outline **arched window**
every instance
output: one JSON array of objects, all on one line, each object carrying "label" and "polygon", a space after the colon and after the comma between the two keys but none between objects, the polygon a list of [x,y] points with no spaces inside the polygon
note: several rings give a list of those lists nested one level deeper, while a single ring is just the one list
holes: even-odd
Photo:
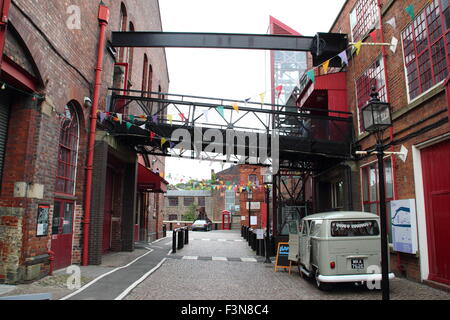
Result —
[{"label": "arched window", "polygon": [[[149,66],[149,70],[148,83],[147,91],[151,92],[152,90],[153,71],[151,63]],[[151,95],[149,92],[148,96],[151,97]]]},{"label": "arched window", "polygon": [[70,103],[65,106],[64,113],[61,117],[60,122],[60,135],[59,142],[58,163],[58,167],[56,179],[55,192],[60,193],[73,195],[74,193],[75,178],[77,161],[79,136],[79,126],[78,117],[73,103]]},{"label": "arched window", "polygon": [[[133,47],[129,47],[127,52],[127,56],[126,61],[128,64],[128,69],[129,67],[128,74],[129,72],[128,77],[129,82],[127,87],[128,87],[129,90],[131,87],[132,71],[133,67],[134,49]],[[135,31],[135,28],[133,23],[131,21],[129,24],[129,30],[130,32]]]},{"label": "arched window", "polygon": [[[122,4],[121,2],[120,19],[119,30],[120,32],[128,30],[127,29],[127,12],[126,7],[123,2]],[[119,51],[119,60],[117,61],[123,62],[125,61],[124,56],[125,52],[125,48],[120,48]]]},{"label": "arched window", "polygon": [[[143,68],[142,83],[142,90],[143,92],[146,91],[147,87],[148,66],[148,59],[147,54],[144,54]],[[143,93],[142,92],[142,96],[147,96],[147,94]]]}]

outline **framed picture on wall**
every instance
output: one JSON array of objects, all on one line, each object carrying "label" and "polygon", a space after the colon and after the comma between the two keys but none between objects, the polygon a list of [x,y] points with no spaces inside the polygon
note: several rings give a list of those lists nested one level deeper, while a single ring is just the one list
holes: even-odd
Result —
[{"label": "framed picture on wall", "polygon": [[48,235],[49,217],[49,212],[50,206],[48,205],[39,205],[38,207],[37,222],[36,236],[44,236]]}]

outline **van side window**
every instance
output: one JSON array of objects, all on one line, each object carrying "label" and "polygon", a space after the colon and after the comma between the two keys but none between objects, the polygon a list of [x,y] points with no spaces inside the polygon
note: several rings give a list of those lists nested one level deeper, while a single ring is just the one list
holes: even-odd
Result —
[{"label": "van side window", "polygon": [[322,220],[315,220],[311,222],[310,236],[316,237],[320,235],[320,231],[322,224]]},{"label": "van side window", "polygon": [[303,221],[300,226],[299,231],[300,234],[303,235],[307,235],[308,230],[307,225],[307,221]]},{"label": "van side window", "polygon": [[366,220],[362,221],[333,221],[331,224],[331,235],[334,237],[345,237],[366,236],[375,236],[379,235],[380,230],[378,224],[376,220]]}]

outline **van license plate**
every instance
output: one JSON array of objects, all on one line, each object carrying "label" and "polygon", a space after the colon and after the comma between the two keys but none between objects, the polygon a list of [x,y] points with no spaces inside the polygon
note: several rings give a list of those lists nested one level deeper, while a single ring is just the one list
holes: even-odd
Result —
[{"label": "van license plate", "polygon": [[364,263],[363,259],[351,259],[351,268],[354,269],[364,269]]}]

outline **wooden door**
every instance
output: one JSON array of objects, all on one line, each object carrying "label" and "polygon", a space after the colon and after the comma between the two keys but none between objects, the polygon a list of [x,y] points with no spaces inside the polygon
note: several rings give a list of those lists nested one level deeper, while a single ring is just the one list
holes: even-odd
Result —
[{"label": "wooden door", "polygon": [[422,150],[421,154],[423,175],[424,192],[426,215],[430,274],[429,279],[450,285],[450,167],[447,162],[450,157],[450,139]]},{"label": "wooden door", "polygon": [[52,233],[51,250],[55,253],[53,269],[60,269],[71,265],[72,251],[73,225],[74,203],[71,201],[56,199],[54,203],[54,209],[52,223]]},{"label": "wooden door", "polygon": [[113,201],[114,179],[114,173],[112,169],[108,167],[107,171],[106,180],[105,191],[104,210],[103,233],[103,244],[102,248],[104,253],[111,249],[111,228],[113,209]]}]

